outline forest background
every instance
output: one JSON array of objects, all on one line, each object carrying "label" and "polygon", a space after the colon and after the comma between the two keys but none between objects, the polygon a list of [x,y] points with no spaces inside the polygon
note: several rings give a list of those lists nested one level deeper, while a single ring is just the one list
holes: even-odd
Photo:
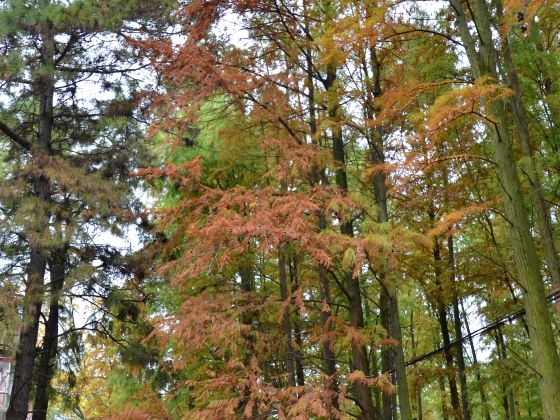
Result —
[{"label": "forest background", "polygon": [[1,163],[0,212],[0,340],[14,359],[13,385],[7,415],[9,419],[121,418],[136,419],[214,418],[507,419],[559,419],[560,363],[558,352],[560,262],[557,250],[560,170],[559,85],[560,3],[553,1],[484,0],[414,1],[166,0],[0,1]]}]

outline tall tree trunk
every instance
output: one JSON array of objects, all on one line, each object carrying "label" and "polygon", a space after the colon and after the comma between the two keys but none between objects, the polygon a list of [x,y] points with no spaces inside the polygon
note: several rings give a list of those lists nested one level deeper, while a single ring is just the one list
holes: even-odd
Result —
[{"label": "tall tree trunk", "polygon": [[[509,381],[505,380],[506,381],[502,380],[503,398],[504,402],[503,403],[504,409],[506,413],[506,418],[511,420],[515,420],[516,417],[515,400],[512,389],[509,385]],[[504,362],[506,362],[508,358],[504,337],[500,328],[498,328],[495,335],[496,343],[497,348],[500,359]]]},{"label": "tall tree trunk", "polygon": [[[502,405],[504,412],[504,420],[511,420],[509,403],[510,399],[508,397],[507,385],[507,381],[503,381],[503,377],[500,381],[500,385],[502,397]],[[495,343],[497,350],[499,358],[503,361],[508,357],[503,350],[500,340],[500,337],[496,331],[495,338]]]},{"label": "tall tree trunk", "polygon": [[[379,309],[381,321],[381,325],[390,337],[391,336],[390,327],[391,329],[390,320],[389,295],[383,286],[379,294]],[[383,392],[381,395],[382,408],[381,415],[384,420],[393,420],[393,407],[396,405],[395,396],[387,392]],[[384,373],[391,372],[395,369],[394,353],[389,345],[381,349],[381,368]]]},{"label": "tall tree trunk", "polygon": [[[376,376],[380,374],[379,369],[378,357],[377,353],[374,349],[375,347],[372,342],[372,349],[369,353],[370,365],[370,371],[372,376]],[[379,387],[372,388],[374,405],[377,408],[382,407],[381,400],[382,400],[381,393]],[[365,311],[366,323],[369,325],[372,321],[373,313],[367,299],[364,303],[365,303]]]},{"label": "tall tree trunk", "polygon": [[[385,272],[380,272],[379,274],[382,285],[380,299],[381,323],[391,337],[398,341],[397,345],[384,348],[382,357],[383,371],[395,371],[400,415],[402,420],[412,420],[412,414],[402,342],[402,334],[399,313],[397,290],[391,278],[387,276]],[[373,120],[376,110],[374,100],[382,94],[380,82],[380,67],[373,45],[370,49],[370,58],[372,73],[370,78],[367,63],[363,61],[363,69],[366,81],[367,93],[366,115],[369,120]],[[387,203],[387,182],[385,173],[381,169],[373,174],[373,189],[377,207],[377,223],[389,223],[389,217]],[[372,164],[379,165],[385,163],[385,156],[382,127],[370,129],[368,138],[369,148],[369,159]],[[394,397],[384,393],[383,398],[383,405],[394,406]],[[385,419],[389,412],[383,408]]]},{"label": "tall tree trunk", "polygon": [[480,399],[481,397],[481,403],[485,420],[491,420],[490,411],[488,405],[488,400],[483,383],[480,368],[478,361],[474,344],[470,328],[464,307],[462,301],[460,301],[461,309],[462,314],[465,327],[467,332],[468,338],[473,360],[473,365],[475,369],[475,375],[479,389]]},{"label": "tall tree trunk", "polygon": [[[381,324],[389,336],[391,335],[389,330],[390,326],[389,305],[388,293],[382,286],[379,297],[380,315]],[[393,420],[393,407],[396,403],[395,396],[386,392],[382,392],[382,416],[383,420]],[[393,353],[388,345],[381,350],[381,359],[382,369],[384,373],[393,371],[394,365]]]},{"label": "tall tree trunk", "polygon": [[48,319],[45,326],[45,332],[39,359],[39,363],[32,420],[45,420],[47,417],[47,412],[49,401],[49,392],[50,384],[56,368],[56,358],[58,346],[58,335],[59,305],[60,293],[64,285],[66,262],[66,248],[60,248],[52,251],[48,262],[50,274],[50,291],[51,293]]},{"label": "tall tree trunk", "polygon": [[[282,322],[286,343],[286,359],[285,363],[289,386],[294,387],[296,386],[296,378],[294,364],[294,359],[292,329],[290,315],[290,304],[284,310],[282,317]],[[284,245],[280,244],[278,251],[278,257],[280,292],[282,301],[286,302],[289,298],[286,268],[286,262]]]},{"label": "tall tree trunk", "polygon": [[[39,200],[40,205],[36,208],[35,225],[28,236],[30,249],[30,260],[27,272],[27,280],[23,308],[23,321],[16,356],[11,398],[7,414],[7,419],[24,419],[27,415],[31,392],[40,316],[44,290],[44,280],[48,251],[44,245],[45,241],[44,237],[48,232],[48,204],[51,195],[49,179],[42,173],[33,175],[33,193]],[[43,167],[51,153],[53,119],[54,83],[53,65],[54,61],[54,35],[51,22],[47,22],[44,27],[40,29],[42,33],[42,67],[36,82],[36,88],[39,93],[39,123],[36,147],[33,150],[33,157],[39,168]],[[43,0],[43,6],[47,9],[51,0]]]},{"label": "tall tree trunk", "polygon": [[444,355],[446,363],[446,368],[450,391],[450,395],[454,418],[460,419],[461,415],[458,391],[457,386],[455,368],[453,360],[453,355],[451,349],[449,329],[448,327],[447,312],[444,305],[440,305],[438,309],[438,322],[439,322],[443,340],[444,350]]},{"label": "tall tree trunk", "polygon": [[[488,113],[496,118],[496,124],[489,128],[497,171],[503,195],[505,211],[517,273],[518,280],[524,291],[524,302],[529,330],[531,347],[533,352],[535,368],[539,374],[539,387],[543,409],[543,418],[547,420],[556,419],[560,410],[560,374],[560,362],[553,333],[544,284],[540,271],[540,262],[537,255],[535,243],[531,233],[528,214],[524,201],[515,160],[513,154],[508,124],[505,118],[510,107],[508,102],[504,99],[486,103]],[[482,0],[474,0],[474,12],[477,25],[478,42],[473,41],[460,0],[450,0],[452,6],[455,10],[461,36],[475,77],[488,76],[497,81],[496,53],[492,37],[491,18],[486,2]],[[480,46],[478,53],[475,47],[478,43]]]},{"label": "tall tree trunk", "polygon": [[[328,110],[329,117],[333,120],[332,135],[332,148],[334,161],[338,163],[338,167],[336,171],[336,182],[338,187],[347,194],[348,184],[345,166],[345,154],[342,130],[340,123],[340,109],[338,101],[334,100]],[[359,281],[353,277],[351,271],[347,270],[344,274],[344,286],[349,303],[349,326],[360,331],[364,326],[362,302]],[[368,385],[361,382],[354,383],[356,399],[361,411],[360,419],[372,419],[376,417],[371,392]],[[352,368],[362,372],[366,376],[370,375],[368,355],[365,345],[352,341],[351,345],[352,363]],[[336,68],[332,65],[328,65],[325,88],[330,93],[335,94],[332,89],[336,89]],[[354,236],[352,221],[341,221],[341,233],[348,236]]]},{"label": "tall tree trunk", "polygon": [[[435,304],[437,312],[437,316],[440,327],[444,348],[444,355],[446,363],[446,369],[450,390],[450,395],[453,414],[454,418],[461,419],[458,389],[456,381],[456,374],[451,346],[451,342],[448,324],[446,305],[443,299],[443,294],[441,278],[442,273],[440,265],[441,261],[441,252],[439,242],[435,237],[434,242],[433,252],[435,271],[435,275],[437,290],[435,298]],[[436,214],[430,211],[430,219],[434,220]]]},{"label": "tall tree trunk", "polygon": [[463,420],[471,420],[471,415],[469,405],[467,378],[465,367],[465,363],[463,347],[463,343],[460,339],[462,336],[461,319],[459,307],[459,300],[456,281],[455,257],[453,237],[450,232],[447,239],[448,247],[448,259],[450,271],[450,277],[453,287],[453,299],[452,303],[454,324],[455,336],[458,341],[456,347],[456,353],[457,365],[460,383],[462,412],[463,416]]},{"label": "tall tree trunk", "polygon": [[[325,388],[330,395],[330,404],[337,411],[339,407],[338,398],[339,390],[337,378],[336,358],[329,335],[331,328],[330,324],[332,315],[330,307],[331,301],[330,287],[327,270],[323,265],[319,265],[317,269],[320,293],[320,298],[322,302],[321,313],[321,320],[323,328],[323,334],[321,342],[322,362],[322,367],[326,377]],[[308,106],[310,137],[312,144],[317,145],[317,131],[314,74],[314,67],[312,61],[312,50],[307,46],[306,53],[306,75],[308,91]],[[316,185],[320,182],[322,169],[314,165],[311,170],[310,179],[311,186]],[[325,217],[320,211],[316,213],[319,231],[323,231],[327,225]],[[304,24],[306,29],[307,39],[311,43],[309,24],[307,20],[306,4],[304,1],[304,14],[306,17]]]},{"label": "tall tree trunk", "polygon": [[[502,35],[502,53],[509,82],[509,87],[514,91],[514,96],[509,100],[522,152],[526,158],[523,172],[527,178],[535,211],[535,217],[544,253],[546,263],[550,271],[552,282],[555,288],[560,290],[560,260],[554,239],[550,218],[550,213],[545,200],[539,171],[535,162],[531,142],[525,107],[523,101],[519,77],[512,58],[507,34]],[[502,2],[497,0],[498,15],[503,18]],[[560,299],[556,304],[557,311],[560,315]]]},{"label": "tall tree trunk", "polygon": [[[245,295],[249,294],[255,290],[255,276],[251,258],[249,257],[240,263],[238,270],[240,281],[241,290]],[[243,336],[245,342],[246,348],[243,361],[245,366],[248,367],[251,365],[251,359],[253,354],[255,354],[255,336],[250,329]],[[238,408],[238,414],[244,413],[244,408],[252,397],[252,391],[248,386],[244,386],[241,390],[243,396],[243,400]],[[255,313],[251,310],[246,309],[241,316],[241,322],[247,326],[252,327],[255,319]],[[253,418],[257,418],[258,410],[258,402],[253,404],[252,412]],[[248,296],[244,296],[245,301],[248,297]]]},{"label": "tall tree trunk", "polygon": [[[298,386],[305,386],[305,378],[303,362],[302,351],[303,341],[299,318],[296,318],[294,325],[294,337],[297,348],[294,351],[295,362],[296,380]],[[288,263],[289,270],[291,290],[293,294],[299,287],[297,268],[297,261],[292,257]]]},{"label": "tall tree trunk", "polygon": [[[417,381],[416,386],[416,411],[417,415],[416,420],[422,420],[423,416],[422,401],[422,385],[421,381]],[[415,311],[411,310],[410,319],[410,335],[412,351],[412,359],[416,358],[416,343],[414,331],[414,312]]]},{"label": "tall tree trunk", "polygon": [[42,248],[31,250],[31,258],[28,270],[27,285],[24,301],[23,326],[20,333],[15,362],[14,376],[9,408],[7,412],[7,418],[15,420],[25,419],[28,412],[29,400],[31,392],[36,352],[36,346],[42,302],[44,277],[46,265],[46,258]]},{"label": "tall tree trunk", "polygon": [[417,420],[422,420],[423,418],[422,398],[422,388],[420,385],[417,390],[416,398],[417,402]]},{"label": "tall tree trunk", "polygon": [[440,375],[437,377],[440,394],[441,402],[440,400],[440,405],[442,417],[443,420],[449,420],[449,409],[448,407],[446,398],[447,394],[443,377]]}]

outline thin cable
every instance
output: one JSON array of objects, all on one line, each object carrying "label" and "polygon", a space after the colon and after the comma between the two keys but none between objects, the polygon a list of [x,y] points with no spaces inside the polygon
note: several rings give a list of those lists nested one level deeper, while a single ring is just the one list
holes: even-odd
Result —
[{"label": "thin cable", "polygon": [[[416,357],[405,362],[405,366],[411,366],[416,364],[421,361],[431,358],[436,355],[445,351],[446,349],[451,348],[464,341],[468,338],[472,338],[476,336],[482,335],[494,330],[507,323],[510,323],[524,316],[526,312],[524,308],[513,313],[504,316],[468,334],[462,336],[450,342],[449,345],[439,347],[432,351]],[[547,303],[552,303],[560,299],[560,289],[546,296]]]}]

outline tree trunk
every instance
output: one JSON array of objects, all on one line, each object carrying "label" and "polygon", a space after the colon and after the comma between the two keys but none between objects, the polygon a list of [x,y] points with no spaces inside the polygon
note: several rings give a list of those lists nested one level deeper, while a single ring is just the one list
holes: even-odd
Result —
[{"label": "tree trunk", "polygon": [[[321,313],[321,320],[323,328],[323,334],[321,342],[322,362],[322,367],[326,376],[325,389],[330,395],[330,404],[336,411],[339,408],[338,397],[339,392],[336,368],[336,358],[329,335],[331,328],[330,324],[332,315],[330,307],[331,302],[330,287],[326,267],[319,265],[317,269],[320,293],[320,298],[322,302]],[[308,104],[310,136],[312,144],[316,145],[317,139],[316,107],[315,98],[315,90],[312,58],[312,50],[308,47],[306,51],[306,76],[308,87]],[[320,173],[322,169],[315,166],[311,169],[310,182],[312,186],[319,183],[321,177]],[[320,211],[316,213],[319,231],[323,231],[327,225],[324,215]],[[306,28],[306,33],[309,34],[309,28],[307,19],[304,24]],[[305,1],[303,4],[305,9]]]},{"label": "tree trunk", "polygon": [[471,418],[469,404],[467,378],[465,367],[465,362],[463,348],[463,343],[460,339],[462,336],[461,320],[459,306],[459,300],[456,282],[455,259],[453,236],[449,234],[447,239],[448,245],[448,255],[451,281],[453,286],[453,299],[452,303],[454,323],[455,336],[458,341],[456,347],[456,355],[457,365],[460,383],[462,412],[463,416],[463,420],[470,420]]},{"label": "tree trunk", "polygon": [[[370,363],[370,371],[372,376],[376,376],[380,373],[379,369],[378,356],[377,352],[373,349],[375,348],[372,344],[372,349],[369,353]],[[378,386],[372,389],[373,395],[374,406],[377,408],[382,407],[382,394]],[[365,304],[366,316],[366,324],[372,322],[373,313],[370,306],[366,300]]]},{"label": "tree trunk", "polygon": [[7,419],[19,420],[27,417],[33,377],[37,341],[43,293],[43,284],[46,265],[46,259],[42,247],[35,247],[31,251],[31,258],[28,271],[28,282],[25,294],[24,303],[23,325],[20,334],[16,356],[13,382],[9,408],[7,412]]},{"label": "tree trunk", "polygon": [[[303,363],[302,350],[303,342],[299,318],[296,318],[294,325],[295,342],[297,347],[294,351],[295,361],[296,380],[298,386],[305,386],[305,377]],[[290,283],[292,293],[296,291],[299,287],[299,284],[297,270],[297,263],[295,259],[291,259],[288,265],[289,267]]]},{"label": "tree trunk", "polygon": [[49,311],[49,316],[45,326],[45,332],[43,340],[43,345],[40,354],[39,365],[33,410],[33,420],[45,420],[47,416],[47,412],[49,400],[49,392],[50,384],[56,368],[56,359],[58,344],[59,296],[64,284],[66,261],[66,249],[57,249],[52,252],[48,263],[49,265],[51,288],[51,293]]},{"label": "tree trunk", "polygon": [[[416,420],[422,420],[423,415],[422,411],[422,389],[423,385],[422,385],[421,381],[416,381],[416,387],[415,391],[416,400],[415,398],[416,405],[415,409],[417,414]],[[412,359],[416,359],[416,343],[414,329],[414,312],[415,311],[411,310],[410,319],[410,336],[412,351]]]},{"label": "tree trunk", "polygon": [[445,420],[449,420],[449,411],[446,399],[447,393],[446,394],[445,384],[442,376],[438,374],[438,383],[440,392],[441,402],[441,407],[442,419]]},{"label": "tree trunk", "polygon": [[419,386],[417,390],[416,401],[417,399],[417,420],[422,420],[423,418],[422,399],[422,388]]},{"label": "tree trunk", "polygon": [[[296,386],[296,380],[294,364],[293,340],[290,313],[290,304],[284,310],[282,317],[282,322],[286,343],[286,359],[285,363],[289,386],[294,387]],[[279,278],[281,299],[284,303],[289,299],[287,279],[285,254],[284,245],[280,245],[278,251]]]},{"label": "tree trunk", "polygon": [[[348,184],[345,166],[345,154],[342,130],[339,124],[340,114],[340,109],[337,101],[333,101],[333,105],[328,110],[329,117],[335,122],[332,131],[332,141],[333,159],[339,164],[336,173],[336,182],[338,187],[347,194]],[[364,327],[362,302],[359,281],[353,277],[352,272],[347,270],[344,274],[344,286],[349,302],[349,326],[359,330]],[[368,385],[361,382],[354,383],[356,399],[361,411],[360,419],[374,419],[376,416],[371,393]],[[362,372],[366,376],[370,376],[367,348],[363,345],[352,341],[351,345],[352,363],[352,368]],[[330,92],[335,88],[336,78],[336,69],[329,64],[325,85],[325,89]],[[341,221],[341,233],[348,236],[354,236],[352,221]]]},{"label": "tree trunk", "polygon": [[[502,405],[504,412],[504,420],[512,420],[510,414],[509,401],[507,387],[507,381],[501,380],[500,385],[502,397]],[[498,354],[500,360],[506,360],[507,356],[502,348],[498,332],[498,330],[495,335],[495,342]]]},{"label": "tree trunk", "polygon": [[460,303],[464,323],[467,333],[471,351],[473,359],[473,363],[475,370],[475,375],[479,389],[480,399],[481,397],[481,403],[485,420],[491,420],[490,412],[488,405],[488,400],[482,380],[482,378],[476,354],[476,351],[471,333],[470,328],[464,307],[462,301]]},{"label": "tree trunk", "polygon": [[438,322],[439,322],[443,340],[444,349],[444,355],[446,363],[446,368],[450,389],[450,395],[454,418],[461,419],[459,398],[456,380],[455,365],[454,367],[453,357],[451,349],[449,329],[448,328],[447,313],[444,306],[440,305],[438,309]]},{"label": "tree trunk", "polygon": [[[42,174],[34,174],[33,179],[33,195],[39,199],[39,205],[36,209],[35,225],[29,234],[30,252],[30,259],[27,275],[27,282],[23,307],[23,321],[16,356],[11,398],[7,414],[8,419],[23,419],[27,416],[32,384],[40,315],[44,290],[44,280],[48,250],[44,245],[49,217],[47,207],[51,195],[49,178]],[[53,122],[54,78],[53,70],[54,56],[54,36],[51,23],[46,23],[43,30],[42,43],[42,70],[36,81],[39,95],[39,123],[36,147],[32,150],[33,157],[39,168],[43,167],[47,158],[51,153],[51,146]],[[43,0],[43,5],[47,8],[51,0]]]},{"label": "tree trunk", "polygon": [[[515,420],[516,416],[515,404],[515,400],[512,389],[509,385],[509,381],[505,380],[507,381],[502,381],[503,397],[503,403],[504,409],[506,413],[506,418],[511,420]],[[500,328],[498,328],[495,335],[497,348],[500,359],[505,362],[508,358],[507,353],[507,349],[505,343],[504,337],[502,333]]]},{"label": "tree trunk", "polygon": [[[528,181],[532,199],[532,203],[535,207],[535,217],[544,253],[546,263],[550,271],[551,278],[555,289],[560,289],[560,261],[554,239],[550,218],[550,214],[544,196],[539,171],[534,159],[525,107],[523,103],[521,88],[517,71],[514,65],[509,46],[508,37],[506,33],[502,39],[502,48],[504,61],[509,80],[509,86],[515,94],[509,101],[522,152],[526,158],[524,172]],[[502,2],[497,0],[498,15],[503,18]],[[557,311],[560,315],[560,299],[556,304]]]},{"label": "tree trunk", "polygon": [[[496,122],[488,131],[491,137],[493,151],[504,202],[505,214],[507,220],[518,280],[524,291],[524,303],[530,335],[530,342],[534,357],[535,368],[539,374],[539,387],[543,409],[543,418],[547,420],[556,419],[560,410],[560,374],[560,362],[553,333],[544,284],[540,271],[540,263],[530,228],[528,213],[525,205],[508,130],[508,124],[505,118],[510,107],[504,99],[490,102],[486,105],[488,113],[496,118]],[[461,36],[475,77],[488,76],[497,81],[496,53],[493,42],[491,27],[491,18],[485,1],[479,0],[474,1],[474,11],[476,18],[480,49],[478,53],[475,48],[476,42],[472,39],[460,0],[450,0],[452,6],[455,10]]]},{"label": "tree trunk", "polygon": [[[382,287],[379,300],[380,302],[380,315],[381,325],[390,337],[390,318],[389,313],[390,313],[388,293]],[[396,402],[395,400],[395,396],[386,392],[382,392],[382,420],[393,420],[393,408]],[[384,373],[393,371],[394,367],[394,355],[390,346],[387,346],[382,349],[381,355],[382,369]]]},{"label": "tree trunk", "polygon": [[[459,397],[456,380],[456,374],[451,346],[451,342],[448,325],[447,312],[444,300],[442,294],[443,294],[441,280],[441,268],[439,264],[441,263],[441,252],[439,242],[435,237],[433,252],[435,271],[435,275],[437,290],[435,298],[435,304],[437,312],[437,316],[441,331],[444,348],[444,355],[446,363],[446,369],[450,390],[450,396],[453,413],[454,418],[461,419]],[[435,214],[431,211],[429,219],[434,220]]]},{"label": "tree trunk", "polygon": [[[388,347],[383,350],[382,361],[384,371],[395,371],[396,377],[397,391],[401,420],[412,420],[412,413],[410,402],[410,395],[407,380],[406,369],[402,344],[402,334],[399,314],[397,290],[392,280],[387,277],[385,272],[379,273],[382,285],[380,299],[381,321],[382,325],[393,339],[398,341],[397,345]],[[369,120],[373,120],[375,112],[374,99],[382,94],[380,83],[380,71],[375,52],[375,48],[371,46],[370,51],[371,68],[373,73],[371,79],[368,72],[366,63],[364,61],[363,66],[367,90],[367,97],[366,114]],[[387,205],[387,193],[386,176],[383,171],[376,171],[373,177],[373,187],[377,208],[377,223],[389,223],[389,217]],[[369,153],[371,164],[378,165],[385,163],[385,157],[382,128],[378,127],[369,131]],[[394,406],[394,397],[385,394],[383,396],[383,406],[387,405]],[[383,408],[384,418],[388,415],[388,411]]]},{"label": "tree trunk", "polygon": [[[247,295],[255,290],[255,277],[251,259],[246,260],[241,262],[238,269],[238,273],[240,278],[241,290],[245,295]],[[250,367],[252,358],[255,353],[255,336],[251,330],[249,330],[243,334],[246,347],[243,361],[246,368]],[[252,390],[247,386],[243,386],[241,392],[243,399],[238,408],[238,414],[243,413],[246,405],[254,397],[252,394]],[[251,310],[245,309],[241,316],[241,321],[243,324],[252,328],[256,314]],[[252,410],[252,417],[257,419],[258,409],[258,402],[254,402]],[[249,297],[245,296],[244,300]]]}]

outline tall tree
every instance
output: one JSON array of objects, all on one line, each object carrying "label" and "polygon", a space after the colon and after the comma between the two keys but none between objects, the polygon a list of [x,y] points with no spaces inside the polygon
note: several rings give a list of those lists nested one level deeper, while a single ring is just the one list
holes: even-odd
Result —
[{"label": "tall tree", "polygon": [[[523,198],[517,167],[513,154],[511,137],[508,128],[509,100],[486,97],[486,107],[491,119],[496,119],[488,131],[492,144],[500,182],[505,202],[505,213],[510,227],[511,241],[516,264],[518,279],[524,290],[524,302],[527,314],[530,336],[535,359],[535,367],[540,376],[539,385],[545,418],[553,418],[560,410],[560,402],[554,396],[560,392],[560,378],[552,373],[560,369],[560,363],[552,330],[550,315],[545,304],[545,289],[540,270],[536,247],[530,230],[529,217]],[[450,3],[456,17],[457,27],[466,51],[474,76],[481,84],[485,77],[489,83],[499,83],[499,66],[492,33],[491,14],[488,3],[484,1],[475,1],[471,17],[477,21],[477,32],[475,36],[469,30],[464,4],[454,0]]]},{"label": "tall tree", "polygon": [[[161,4],[154,3],[144,4],[126,1],[112,6],[105,2],[71,2],[67,4],[43,0],[32,4],[20,1],[3,2],[0,11],[5,58],[2,62],[2,81],[6,95],[0,126],[2,137],[10,142],[10,151],[18,168],[7,177],[12,193],[5,197],[15,211],[17,221],[11,225],[26,250],[25,291],[22,312],[23,319],[15,365],[14,381],[8,415],[12,418],[24,418],[28,411],[29,401],[35,377],[35,359],[41,312],[46,293],[50,294],[49,314],[41,359],[35,418],[45,418],[48,401],[47,390],[52,374],[52,365],[57,349],[59,303],[70,259],[60,255],[71,249],[74,254],[87,244],[90,228],[118,232],[118,226],[128,218],[116,209],[126,209],[123,199],[127,195],[124,181],[136,153],[130,151],[131,141],[138,139],[138,131],[125,121],[132,116],[134,83],[117,80],[139,66],[127,53],[127,48],[116,34],[118,29],[125,31],[130,21],[161,12]],[[101,93],[105,90],[106,100],[88,99],[87,90]],[[122,183],[115,188],[115,181]]]}]

